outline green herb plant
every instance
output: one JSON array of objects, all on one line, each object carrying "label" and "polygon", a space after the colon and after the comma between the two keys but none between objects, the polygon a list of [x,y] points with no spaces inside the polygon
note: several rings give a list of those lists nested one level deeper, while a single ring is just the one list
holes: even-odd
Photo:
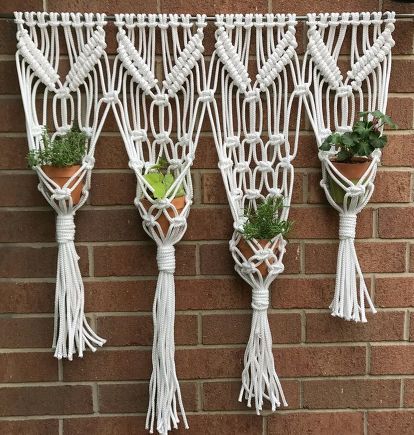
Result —
[{"label": "green herb plant", "polygon": [[[355,122],[350,132],[340,133],[334,133],[327,137],[324,142],[320,145],[319,149],[325,151],[329,151],[333,145],[338,151],[336,155],[336,161],[350,164],[354,156],[364,157],[365,156],[370,156],[373,151],[378,148],[382,149],[387,144],[387,135],[381,135],[381,127],[387,125],[393,128],[397,127],[389,116],[377,110],[372,112],[359,112],[359,120]],[[370,114],[372,119],[368,120]]]},{"label": "green herb plant", "polygon": [[74,125],[67,133],[61,136],[57,136],[52,140],[45,129],[42,136],[43,148],[30,151],[27,156],[28,166],[32,168],[41,165],[41,166],[48,165],[56,167],[65,167],[80,164],[86,153],[87,139],[87,135],[79,130],[78,126]]},{"label": "green herb plant", "polygon": [[245,210],[244,216],[246,220],[241,233],[246,240],[250,240],[254,239],[259,240],[270,240],[280,234],[284,236],[289,232],[294,222],[287,220],[288,221],[281,220],[278,216],[278,211],[284,207],[283,201],[283,197],[269,197],[258,205],[256,210],[250,207]]},{"label": "green herb plant", "polygon": [[[169,170],[169,166],[168,162],[165,158],[161,156],[158,160],[157,164],[151,167],[149,172],[143,176],[145,179],[153,189],[152,196],[156,199],[164,199],[168,191],[173,184],[175,180],[174,176]],[[176,192],[175,197],[180,197],[185,195],[185,191],[183,185],[181,185]]]}]

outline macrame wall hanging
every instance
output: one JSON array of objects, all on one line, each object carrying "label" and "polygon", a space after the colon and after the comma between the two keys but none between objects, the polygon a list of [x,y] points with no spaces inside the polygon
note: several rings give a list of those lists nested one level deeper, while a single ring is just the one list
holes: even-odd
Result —
[{"label": "macrame wall hanging", "polygon": [[174,273],[175,269],[175,246],[184,235],[193,197],[193,188],[190,172],[205,110],[205,100],[212,96],[204,92],[205,69],[203,61],[203,29],[206,25],[204,16],[198,16],[195,23],[189,15],[122,15],[116,15],[118,50],[114,65],[113,88],[119,97],[113,104],[116,119],[124,141],[129,158],[129,166],[135,172],[137,183],[135,203],[142,217],[144,229],[157,244],[157,260],[159,272],[153,308],[154,337],[152,355],[153,369],[149,389],[149,405],[145,427],[152,433],[155,427],[160,434],[165,434],[179,423],[177,408],[181,412],[185,427],[188,427],[175,367],[174,355],[175,351],[174,337],[175,297]]},{"label": "macrame wall hanging", "polygon": [[[343,133],[352,130],[352,125],[359,112],[379,110],[385,114],[391,67],[391,50],[394,45],[392,34],[394,27],[394,13],[376,13],[309,14],[307,23],[308,27],[308,44],[303,63],[303,79],[306,86],[310,88],[305,103],[316,137],[318,146],[333,132]],[[380,149],[376,149],[372,154],[365,172],[358,181],[346,178],[335,166],[332,160],[337,152],[333,149],[329,151],[320,151],[319,156],[322,166],[322,176],[321,185],[329,202],[339,213],[339,244],[335,290],[334,298],[330,306],[333,315],[349,320],[366,322],[365,300],[373,313],[376,312],[365,283],[354,244],[357,215],[367,204],[374,190],[374,181],[381,155]],[[338,57],[347,53],[344,42],[350,39],[351,43],[349,60],[350,68],[344,75],[340,69],[345,62]],[[334,198],[330,187],[333,183],[343,191],[342,198]]]},{"label": "macrame wall hanging", "polygon": [[[269,300],[269,286],[284,268],[282,261],[286,243],[281,235],[265,242],[254,239],[250,241],[243,240],[241,232],[245,223],[244,214],[246,207],[256,209],[259,203],[270,198],[282,199],[281,219],[287,219],[292,196],[294,173],[292,162],[297,153],[300,119],[291,113],[301,113],[302,100],[306,90],[300,82],[300,70],[296,50],[296,21],[294,15],[218,15],[216,21],[216,43],[208,78],[208,86],[215,92],[215,99],[208,107],[219,160],[219,164],[234,222],[234,232],[230,244],[230,250],[234,259],[236,272],[252,287],[252,301],[253,315],[250,336],[245,353],[241,388],[239,400],[245,397],[250,408],[253,399],[258,415],[262,409],[265,398],[269,401],[273,410],[282,405],[287,405],[275,368],[272,350],[272,338],[267,315]],[[256,71],[255,80],[250,78],[249,71]],[[289,124],[295,129],[289,138]]]},{"label": "macrame wall hanging", "polygon": [[[39,179],[38,189],[56,212],[56,238],[58,245],[57,273],[55,303],[55,320],[53,346],[56,358],[72,358],[76,351],[81,358],[87,345],[93,352],[97,346],[102,346],[105,340],[97,336],[88,324],[84,312],[84,288],[74,242],[75,231],[74,214],[87,200],[90,188],[95,146],[110,106],[106,103],[111,99],[106,93],[109,69],[105,39],[105,16],[101,14],[49,13],[24,13],[18,12],[14,14],[17,27],[17,45],[16,62],[25,115],[29,150],[45,149],[44,133],[48,130],[53,132],[52,139],[65,135],[75,124],[87,136],[87,153],[75,173],[60,185],[53,180],[46,167],[38,165],[34,167]],[[61,73],[68,69],[62,80]]]}]

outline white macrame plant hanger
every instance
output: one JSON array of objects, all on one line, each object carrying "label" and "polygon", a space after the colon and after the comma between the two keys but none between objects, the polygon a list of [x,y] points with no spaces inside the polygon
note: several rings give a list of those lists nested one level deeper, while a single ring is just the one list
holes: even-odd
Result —
[{"label": "white macrame plant hanger", "polygon": [[[391,68],[391,50],[394,45],[392,35],[395,20],[393,12],[375,13],[308,14],[308,44],[303,63],[302,75],[304,83],[311,88],[312,92],[307,94],[305,104],[317,141],[318,146],[333,132],[343,133],[352,130],[352,125],[359,112],[379,110],[385,114],[387,103],[388,90]],[[374,190],[374,181],[381,156],[381,149],[377,149],[371,154],[372,161],[362,178],[355,184],[340,173],[331,162],[337,151],[333,149],[329,151],[319,151],[319,156],[322,166],[322,176],[321,185],[329,202],[339,213],[339,240],[335,292],[330,308],[333,315],[349,320],[366,322],[365,300],[373,313],[376,312],[364,280],[354,244],[357,216],[369,201]],[[344,78],[337,63],[345,63],[338,58],[346,49],[344,44],[348,36],[351,41],[350,54],[350,68]],[[345,191],[343,204],[336,203],[331,195],[329,183],[334,182]]]},{"label": "white macrame plant hanger", "polygon": [[[57,185],[39,166],[33,167],[39,178],[39,190],[56,212],[56,238],[58,245],[58,253],[55,304],[55,319],[53,345],[55,357],[72,359],[76,351],[81,358],[87,345],[94,352],[97,346],[102,346],[105,340],[96,335],[87,322],[84,312],[84,287],[74,243],[75,229],[74,214],[87,200],[90,188],[95,146],[110,106],[106,89],[110,71],[106,53],[105,32],[105,16],[101,14],[15,12],[15,20],[17,27],[17,42],[16,62],[25,115],[29,150],[36,150],[44,147],[42,136],[46,128],[53,131],[52,139],[68,132],[75,121],[88,138],[87,152],[78,171],[62,186]],[[80,201],[74,206],[71,195],[80,183],[84,184]],[[61,70],[69,69],[63,82],[60,77]]]},{"label": "white macrame plant hanger", "polygon": [[[188,427],[175,367],[174,355],[175,351],[174,338],[175,294],[174,274],[175,270],[175,246],[185,234],[189,212],[193,197],[193,187],[190,173],[205,111],[205,101],[211,96],[204,93],[205,68],[203,61],[203,29],[206,25],[204,16],[197,16],[196,22],[192,22],[190,15],[120,14],[116,16],[118,51],[114,65],[113,87],[119,98],[113,105],[115,115],[129,158],[129,165],[136,175],[137,183],[135,203],[143,220],[143,228],[157,244],[157,261],[159,272],[153,308],[154,336],[152,354],[153,370],[149,387],[149,404],[146,422],[146,427],[152,434],[155,426],[159,433],[164,435],[179,423],[177,408],[181,412],[185,427]],[[168,167],[176,179],[163,199],[155,200],[152,195],[153,189],[144,177],[158,161],[161,156],[168,161]],[[185,207],[181,210],[176,208],[173,201],[180,187],[185,189]],[[160,224],[160,218],[168,221],[168,229],[165,233]]]},{"label": "white macrame plant hanger", "polygon": [[[250,337],[245,351],[240,400],[245,397],[250,408],[253,398],[257,415],[262,410],[265,398],[269,401],[273,411],[282,404],[287,405],[275,368],[272,346],[272,337],[267,315],[270,285],[284,268],[282,261],[285,251],[286,242],[280,234],[263,247],[255,240],[247,242],[252,252],[251,256],[245,256],[239,248],[244,220],[244,210],[248,207],[256,208],[259,202],[269,198],[283,198],[284,205],[279,217],[284,220],[288,218],[294,179],[294,169],[292,162],[297,153],[300,121],[300,116],[292,115],[292,108],[301,113],[302,101],[307,91],[300,82],[300,69],[296,51],[296,21],[294,15],[229,14],[216,16],[216,42],[209,72],[208,85],[215,94],[215,98],[208,108],[219,159],[219,164],[234,222],[235,231],[230,242],[230,250],[234,259],[236,272],[252,287],[252,303],[253,313]],[[265,262],[268,275],[264,277],[257,268]],[[248,71],[256,69],[257,75],[254,81],[250,80]],[[289,125],[293,119],[293,132],[289,136]]]}]

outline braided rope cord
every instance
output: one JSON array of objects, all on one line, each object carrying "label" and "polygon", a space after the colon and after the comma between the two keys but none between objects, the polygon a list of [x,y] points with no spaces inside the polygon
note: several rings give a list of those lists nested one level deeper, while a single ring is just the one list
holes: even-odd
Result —
[{"label": "braided rope cord", "polygon": [[[106,104],[106,88],[105,75],[110,71],[105,49],[105,16],[101,14],[15,12],[15,20],[17,27],[17,41],[16,63],[25,114],[29,149],[36,150],[44,147],[42,135],[46,128],[53,130],[52,139],[67,133],[75,120],[88,139],[87,152],[77,171],[62,187],[47,175],[41,166],[34,167],[39,179],[38,189],[56,212],[56,236],[58,250],[53,348],[58,359],[65,358],[71,360],[76,351],[81,358],[87,345],[94,352],[97,346],[102,346],[105,340],[96,335],[87,322],[84,312],[84,289],[74,242],[75,231],[74,214],[87,200],[90,188],[95,146],[110,106]],[[77,203],[72,200],[72,191],[82,188],[81,198]],[[65,63],[69,63],[69,71],[63,81],[60,77],[59,68],[65,69]],[[66,49],[68,60],[62,59],[62,42]]]},{"label": "braided rope cord", "polygon": [[[135,203],[143,220],[143,228],[157,244],[157,260],[159,272],[153,308],[154,335],[152,356],[153,368],[149,388],[149,405],[145,427],[153,434],[154,428],[161,434],[165,434],[179,424],[177,408],[181,412],[185,427],[188,427],[175,367],[174,356],[175,351],[174,338],[175,294],[174,274],[175,268],[175,246],[185,234],[189,212],[193,197],[193,188],[190,169],[193,162],[205,112],[206,102],[211,96],[204,91],[205,69],[203,55],[203,30],[206,24],[204,16],[199,15],[196,22],[190,22],[190,15],[162,14],[120,14],[116,16],[118,52],[114,62],[113,89],[120,97],[111,104],[129,157],[129,165],[136,175],[137,185]],[[162,156],[168,163],[168,171],[175,177],[164,198],[154,199],[154,189],[145,177]],[[177,198],[178,191],[185,191],[184,196]]]},{"label": "braided rope cord", "polygon": [[[302,67],[302,75],[304,84],[313,90],[308,94],[304,103],[319,146],[333,131],[342,133],[352,130],[352,125],[358,112],[379,110],[385,114],[391,68],[391,50],[394,45],[392,35],[395,20],[393,12],[360,13],[309,14],[307,23],[308,27],[308,44]],[[340,220],[339,236],[340,240],[338,254],[335,293],[331,306],[332,315],[350,320],[366,322],[365,301],[374,314],[376,311],[369,294],[359,263],[354,243],[357,215],[367,204],[374,190],[374,181],[382,153],[378,148],[372,153],[370,163],[364,175],[358,181],[347,179],[331,162],[337,152],[333,149],[329,151],[319,151],[319,156],[322,166],[322,179],[320,183],[330,204],[339,212]],[[344,78],[338,65],[339,57],[345,49],[346,34],[350,34],[351,43],[350,52],[350,68]],[[344,198],[342,203],[335,202],[329,184],[334,183],[344,191]]]},{"label": "braided rope cord", "polygon": [[[299,63],[296,52],[296,21],[294,15],[229,14],[216,16],[216,43],[208,75],[208,86],[215,93],[215,99],[210,102],[208,109],[219,160],[219,164],[234,222],[234,232],[230,244],[230,250],[234,259],[236,272],[252,287],[252,303],[253,313],[250,338],[245,352],[240,401],[245,397],[248,406],[254,405],[258,415],[263,408],[264,398],[269,401],[273,410],[282,405],[287,405],[276,371],[272,351],[272,339],[267,314],[269,302],[269,286],[284,268],[283,263],[286,242],[280,234],[270,241],[245,241],[252,254],[247,254],[241,249],[242,237],[240,232],[244,223],[244,211],[246,207],[256,208],[259,203],[268,198],[283,198],[284,206],[280,213],[282,219],[287,220],[292,196],[294,173],[292,162],[297,153],[298,145],[300,118],[294,119],[292,112],[300,113],[304,96],[307,90],[301,85]],[[256,81],[250,78],[249,71],[256,69]],[[293,132],[289,133],[289,125],[293,126]]]}]

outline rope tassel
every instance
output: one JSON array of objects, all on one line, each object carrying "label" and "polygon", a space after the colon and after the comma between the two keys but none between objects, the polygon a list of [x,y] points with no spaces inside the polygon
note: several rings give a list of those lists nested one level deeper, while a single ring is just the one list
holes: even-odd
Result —
[{"label": "rope tassel", "polygon": [[66,215],[58,215],[56,221],[56,239],[58,243],[57,278],[56,284],[54,329],[53,348],[56,350],[54,356],[59,359],[66,358],[72,361],[74,353],[78,352],[79,357],[83,357],[83,352],[87,344],[92,351],[96,351],[96,346],[102,346],[106,341],[101,338],[92,330],[87,321],[84,312],[84,288],[81,274],[78,263],[79,257],[77,254],[74,243],[75,227],[73,214]]},{"label": "rope tassel", "polygon": [[175,307],[175,285],[174,281],[175,263],[175,251],[174,246],[158,246],[157,259],[159,273],[153,307],[153,314],[154,336],[152,354],[153,371],[151,377],[149,387],[149,404],[146,421],[146,428],[153,434],[155,418],[156,420],[156,429],[160,434],[165,435],[173,428],[177,429],[179,421],[177,409],[177,402],[184,421],[185,428],[189,429],[184,409],[179,385],[176,373],[174,357],[175,352],[174,333]]},{"label": "rope tassel", "polygon": [[254,398],[256,412],[259,416],[263,406],[264,398],[270,402],[273,411],[280,407],[282,402],[284,406],[288,406],[278,377],[276,372],[272,350],[272,338],[267,313],[269,302],[269,293],[268,289],[257,289],[253,288],[252,297],[252,303],[253,313],[250,337],[246,349],[244,357],[244,369],[242,375],[242,385],[239,397],[240,403],[243,399],[243,395],[247,402],[247,406],[251,407],[252,398]]},{"label": "rope tassel", "polygon": [[[340,219],[339,236],[340,240],[338,252],[336,281],[334,298],[330,306],[333,316],[341,317],[347,320],[353,320],[357,322],[367,322],[365,311],[365,298],[373,314],[377,312],[372,302],[365,283],[358,259],[354,243],[357,216],[354,214],[340,214]],[[359,278],[359,289],[357,288],[358,280]]]}]

